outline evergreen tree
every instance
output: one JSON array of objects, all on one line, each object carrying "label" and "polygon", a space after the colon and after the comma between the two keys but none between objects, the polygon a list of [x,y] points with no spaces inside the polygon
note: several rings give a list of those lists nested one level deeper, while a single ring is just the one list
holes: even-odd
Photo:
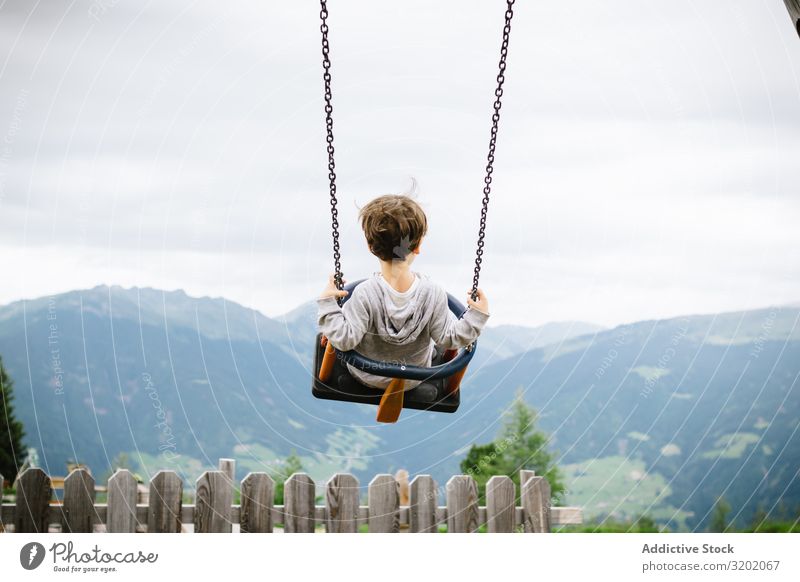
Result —
[{"label": "evergreen tree", "polygon": [[25,449],[22,443],[24,432],[22,424],[15,418],[13,404],[13,383],[6,371],[0,357],[0,473],[11,482],[15,479],[18,467],[23,464],[25,453]]},{"label": "evergreen tree", "polygon": [[275,490],[276,490],[275,502],[278,506],[284,504],[284,491],[285,481],[294,473],[303,472],[304,470],[301,460],[294,450],[285,460],[279,475],[276,480]]},{"label": "evergreen tree", "polygon": [[726,531],[729,527],[728,520],[728,515],[731,510],[730,504],[722,497],[717,499],[715,504],[708,528],[709,532],[721,533]]},{"label": "evergreen tree", "polygon": [[550,485],[553,504],[560,502],[565,491],[562,475],[554,461],[553,455],[547,450],[548,435],[536,429],[537,412],[525,403],[521,389],[517,394],[510,410],[507,414],[497,440],[485,445],[473,445],[460,466],[463,473],[474,476],[478,484],[481,502],[485,502],[485,484],[493,475],[507,475],[514,481],[519,496],[521,490],[519,480],[519,471],[523,469],[534,470],[537,476],[546,477]]}]

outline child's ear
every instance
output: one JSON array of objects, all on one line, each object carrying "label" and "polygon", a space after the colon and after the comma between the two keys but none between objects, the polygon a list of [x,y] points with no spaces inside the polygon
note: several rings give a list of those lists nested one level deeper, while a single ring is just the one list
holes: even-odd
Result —
[{"label": "child's ear", "polygon": [[421,240],[420,241],[412,252],[416,255],[418,255],[420,254]]}]

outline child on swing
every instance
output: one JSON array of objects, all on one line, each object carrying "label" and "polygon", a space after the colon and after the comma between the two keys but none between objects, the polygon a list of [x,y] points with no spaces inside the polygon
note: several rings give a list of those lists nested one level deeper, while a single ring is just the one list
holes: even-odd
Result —
[{"label": "child on swing", "polygon": [[[379,259],[380,270],[357,286],[342,308],[338,305],[337,298],[347,296],[347,291],[336,289],[333,274],[318,300],[318,325],[333,347],[341,351],[355,350],[368,358],[400,364],[427,367],[431,365],[435,345],[443,349],[458,349],[475,341],[489,318],[488,300],[482,290],[477,288],[477,299],[473,300],[468,292],[468,308],[459,320],[448,308],[446,291],[427,277],[411,269],[427,230],[427,218],[421,207],[408,195],[384,195],[373,200],[361,209],[359,216],[369,249]],[[351,375],[363,384],[384,391],[393,380],[364,372],[348,364]],[[403,390],[409,390],[419,385],[421,381],[405,380]]]}]

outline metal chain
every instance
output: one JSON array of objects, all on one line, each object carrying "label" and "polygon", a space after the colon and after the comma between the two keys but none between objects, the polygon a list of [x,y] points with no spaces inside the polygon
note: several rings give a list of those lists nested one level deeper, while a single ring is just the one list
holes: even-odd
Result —
[{"label": "metal chain", "polygon": [[502,105],[503,86],[505,78],[506,61],[513,14],[513,7],[515,0],[507,0],[507,8],[505,14],[505,23],[503,31],[496,90],[493,108],[492,123],[487,160],[486,173],[484,180],[485,184],[483,191],[484,196],[482,201],[482,205],[472,288],[470,295],[473,300],[477,300],[477,293],[483,257],[486,222],[491,190],[493,167],[500,114],[500,109]]},{"label": "metal chain", "polygon": [[[507,6],[503,31],[496,90],[493,108],[492,122],[484,183],[482,206],[471,295],[472,299],[476,300],[482,262],[486,223],[491,190],[493,167],[505,76],[506,62],[513,15],[513,7],[515,0],[506,0]],[[335,172],[332,99],[328,33],[327,16],[328,18],[327,0],[320,0],[320,11],[322,42],[324,92],[326,120],[328,161],[332,235],[335,267],[334,280],[337,289],[343,289],[339,238],[338,205]]]},{"label": "metal chain", "polygon": [[320,11],[322,42],[324,93],[327,137],[326,138],[327,144],[331,216],[331,222],[335,273],[334,280],[336,288],[340,290],[343,288],[343,276],[341,270],[341,259],[339,239],[338,205],[334,153],[334,141],[333,130],[331,78],[330,68],[331,64],[329,56],[330,47],[328,39],[328,29],[327,21],[328,13],[326,0],[320,0]]}]

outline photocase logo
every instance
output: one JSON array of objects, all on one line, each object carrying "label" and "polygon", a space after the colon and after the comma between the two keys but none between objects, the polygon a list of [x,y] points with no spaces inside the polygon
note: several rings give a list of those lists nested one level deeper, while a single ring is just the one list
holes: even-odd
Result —
[{"label": "photocase logo", "polygon": [[33,570],[40,566],[45,557],[45,549],[43,545],[37,542],[30,542],[23,546],[20,552],[20,562],[23,568],[27,570]]}]

